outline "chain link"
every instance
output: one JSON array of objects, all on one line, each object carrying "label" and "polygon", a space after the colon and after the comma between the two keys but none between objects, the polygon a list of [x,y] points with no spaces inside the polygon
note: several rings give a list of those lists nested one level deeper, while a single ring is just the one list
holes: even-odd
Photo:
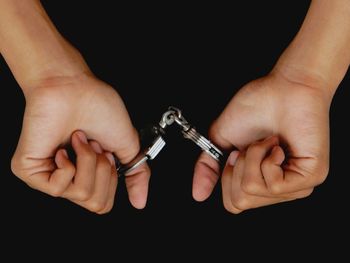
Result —
[{"label": "chain link", "polygon": [[[224,154],[212,143],[206,138],[196,131],[196,129],[189,124],[182,114],[181,110],[175,107],[171,106],[163,115],[159,123],[162,133],[164,133],[164,129],[173,124],[173,123],[177,123],[182,129],[182,133],[183,137],[192,141],[204,151],[210,155],[211,157],[220,162]],[[129,164],[123,165],[118,168],[118,174],[128,176],[130,172],[149,160],[152,160],[156,157],[166,144],[162,136],[163,135],[158,135],[156,139],[153,141],[152,145],[145,150],[141,151]]]}]

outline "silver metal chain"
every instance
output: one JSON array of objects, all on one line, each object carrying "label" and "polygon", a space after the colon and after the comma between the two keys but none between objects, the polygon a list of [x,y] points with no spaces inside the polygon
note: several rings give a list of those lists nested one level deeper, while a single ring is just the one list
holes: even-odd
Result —
[{"label": "silver metal chain", "polygon": [[[204,151],[217,161],[220,162],[223,155],[220,149],[204,136],[197,132],[195,128],[191,126],[182,114],[181,110],[175,107],[171,106],[163,115],[159,123],[159,125],[164,133],[165,129],[175,123],[180,126],[183,137],[192,141]],[[120,166],[118,170],[118,174],[128,176],[134,170],[146,161],[154,159],[164,147],[166,143],[162,136],[163,135],[158,135],[150,147],[145,150],[141,151],[131,162],[125,165]]]}]

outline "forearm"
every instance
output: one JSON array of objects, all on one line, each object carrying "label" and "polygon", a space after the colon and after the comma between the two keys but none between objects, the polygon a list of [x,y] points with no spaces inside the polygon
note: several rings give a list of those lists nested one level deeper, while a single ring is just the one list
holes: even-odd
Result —
[{"label": "forearm", "polygon": [[24,90],[29,89],[34,85],[42,80],[64,76],[73,76],[88,70],[88,68],[80,54],[61,36],[52,23],[38,0],[0,0],[0,52],[4,57],[19,84]]},{"label": "forearm", "polygon": [[294,81],[304,83],[311,86],[317,85],[324,89],[332,95],[345,75],[350,63],[350,0],[313,0],[307,15],[300,30],[295,38],[280,58],[274,70],[281,73]]}]

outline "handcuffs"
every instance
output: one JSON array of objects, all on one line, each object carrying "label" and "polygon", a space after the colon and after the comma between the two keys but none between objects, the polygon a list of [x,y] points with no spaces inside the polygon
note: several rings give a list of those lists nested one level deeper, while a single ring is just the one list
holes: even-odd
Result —
[{"label": "handcuffs", "polygon": [[222,151],[209,140],[202,135],[196,131],[196,129],[189,124],[183,116],[181,110],[175,107],[170,106],[167,111],[163,114],[159,124],[152,127],[155,138],[149,147],[145,149],[140,151],[136,157],[130,162],[126,164],[118,164],[117,167],[118,176],[128,176],[132,174],[131,172],[140,166],[144,163],[155,158],[160,152],[164,147],[166,143],[163,137],[165,133],[165,129],[169,126],[175,123],[181,127],[181,132],[184,138],[192,141],[211,157],[220,163],[222,161],[223,155]]}]

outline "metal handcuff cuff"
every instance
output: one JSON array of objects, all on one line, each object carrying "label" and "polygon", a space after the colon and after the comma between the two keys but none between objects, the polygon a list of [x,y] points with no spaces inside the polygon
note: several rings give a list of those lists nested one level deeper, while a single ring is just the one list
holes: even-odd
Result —
[{"label": "metal handcuff cuff", "polygon": [[183,116],[181,111],[177,108],[170,106],[167,111],[163,114],[159,124],[153,127],[156,131],[157,136],[150,146],[145,150],[141,150],[137,156],[130,162],[126,164],[119,165],[118,171],[118,176],[127,176],[132,174],[130,173],[141,165],[149,160],[153,160],[159,153],[164,147],[166,143],[162,135],[165,134],[165,129],[174,123],[178,124],[181,128],[181,130],[183,137],[192,141],[197,145],[205,152],[214,159],[220,163],[223,156],[223,152],[206,138],[196,131],[196,129],[189,124]]}]

